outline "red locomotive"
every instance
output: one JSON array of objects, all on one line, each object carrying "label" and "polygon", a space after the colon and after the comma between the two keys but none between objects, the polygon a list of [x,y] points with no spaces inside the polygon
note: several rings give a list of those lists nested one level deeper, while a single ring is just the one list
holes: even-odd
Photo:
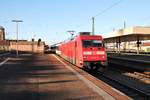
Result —
[{"label": "red locomotive", "polygon": [[59,47],[60,53],[59,55],[68,61],[78,66],[79,67],[83,68],[87,68],[91,70],[98,70],[100,68],[104,69],[107,65],[107,56],[103,42],[103,40],[102,36],[98,35],[90,35],[90,33],[88,32],[81,32],[79,36],[78,36],[73,39],[66,42],[61,43],[61,45]]}]

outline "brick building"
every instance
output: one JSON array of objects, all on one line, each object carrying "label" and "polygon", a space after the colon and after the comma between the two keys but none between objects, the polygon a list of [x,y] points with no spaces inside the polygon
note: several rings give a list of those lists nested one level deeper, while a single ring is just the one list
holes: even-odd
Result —
[{"label": "brick building", "polygon": [[1,25],[0,28],[0,40],[5,40],[5,30]]}]

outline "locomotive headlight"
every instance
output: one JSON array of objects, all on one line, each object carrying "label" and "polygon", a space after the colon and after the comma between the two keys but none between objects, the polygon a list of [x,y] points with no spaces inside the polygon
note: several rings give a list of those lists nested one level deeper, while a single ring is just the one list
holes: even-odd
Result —
[{"label": "locomotive headlight", "polygon": [[98,56],[103,59],[106,57],[104,56]]},{"label": "locomotive headlight", "polygon": [[83,61],[81,59],[79,63],[81,64],[79,65],[83,65]]},{"label": "locomotive headlight", "polygon": [[90,51],[85,51],[84,50],[83,55],[92,55],[92,52]]},{"label": "locomotive headlight", "polygon": [[97,51],[96,54],[101,54],[101,55],[106,53],[103,51]]}]

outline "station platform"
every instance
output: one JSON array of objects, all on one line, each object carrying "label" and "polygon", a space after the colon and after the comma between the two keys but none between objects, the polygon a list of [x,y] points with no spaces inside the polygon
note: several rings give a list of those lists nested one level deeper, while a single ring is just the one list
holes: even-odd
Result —
[{"label": "station platform", "polygon": [[150,72],[150,55],[148,54],[139,54],[139,55],[131,53],[119,53],[121,54],[115,53],[108,53],[108,61],[110,65],[115,64],[123,66],[121,67],[126,67],[134,69],[139,71]]},{"label": "station platform", "polygon": [[64,61],[60,58],[56,56],[51,54],[49,55],[31,55],[25,54],[27,55],[21,55],[17,58],[9,58],[9,60],[2,65],[0,69],[0,100],[81,100],[126,100],[130,99],[129,97],[120,92],[101,81],[80,69]]},{"label": "station platform", "polygon": [[150,61],[150,54],[139,54],[139,55],[131,53],[119,53],[121,54],[115,53],[108,53],[108,57],[118,57],[128,59],[134,60],[138,60],[141,61],[139,60],[144,61]]}]

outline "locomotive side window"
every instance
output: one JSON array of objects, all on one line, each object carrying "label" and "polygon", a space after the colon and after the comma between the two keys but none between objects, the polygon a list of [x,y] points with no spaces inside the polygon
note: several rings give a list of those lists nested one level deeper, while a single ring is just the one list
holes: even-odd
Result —
[{"label": "locomotive side window", "polygon": [[102,47],[103,46],[102,41],[98,40],[84,40],[82,41],[83,47]]}]

